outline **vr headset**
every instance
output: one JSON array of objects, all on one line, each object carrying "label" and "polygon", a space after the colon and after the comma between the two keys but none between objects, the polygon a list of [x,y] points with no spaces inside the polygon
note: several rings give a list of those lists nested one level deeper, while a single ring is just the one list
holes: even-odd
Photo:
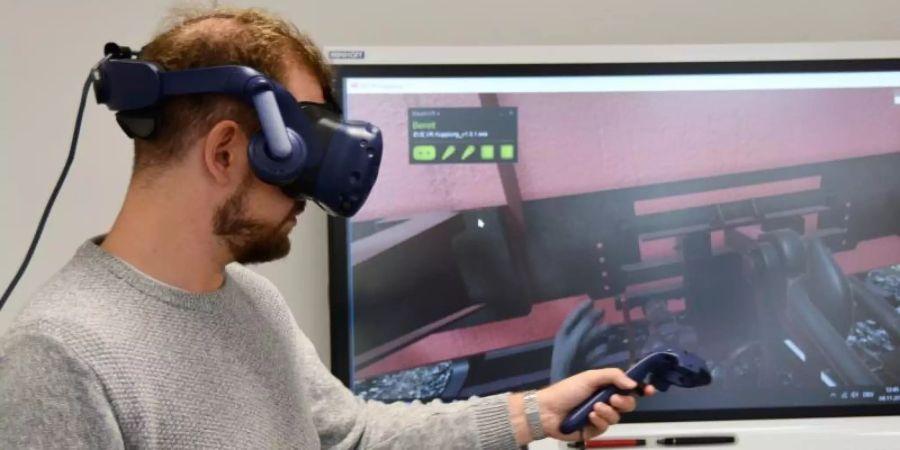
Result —
[{"label": "vr headset", "polygon": [[129,48],[110,43],[104,47],[105,58],[95,69],[92,81],[97,102],[116,112],[117,122],[130,138],[152,138],[160,123],[160,104],[167,97],[196,94],[228,94],[254,107],[261,125],[261,132],[251,137],[247,155],[254,174],[264,182],[277,186],[292,199],[314,201],[329,214],[342,217],[351,217],[363,206],[376,180],[382,155],[382,138],[380,130],[372,124],[360,121],[345,121],[333,100],[325,104],[298,102],[284,87],[253,69],[242,66],[224,66],[169,72],[150,62],[141,60]]}]

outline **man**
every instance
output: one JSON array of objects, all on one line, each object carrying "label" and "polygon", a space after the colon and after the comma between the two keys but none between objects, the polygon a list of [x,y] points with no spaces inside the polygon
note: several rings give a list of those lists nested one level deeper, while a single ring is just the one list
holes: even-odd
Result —
[{"label": "man", "polygon": [[[538,392],[535,401],[541,416],[537,423],[528,423],[525,394],[506,394],[447,404],[384,404],[359,400],[324,368],[310,342],[299,330],[280,294],[270,282],[240,265],[282,258],[290,249],[288,235],[304,206],[254,176],[247,160],[248,137],[259,129],[252,107],[220,94],[174,98],[163,104],[161,129],[149,140],[136,139],[134,171],[121,212],[107,235],[87,241],[59,273],[41,288],[0,344],[0,448],[390,448],[512,449],[544,434],[570,440],[577,435],[560,436],[557,428],[567,412],[602,385],[614,384],[626,390],[637,385],[616,369],[583,372]],[[248,65],[283,84],[298,101],[323,102],[330,75],[321,55],[310,40],[284,21],[256,10],[217,9],[181,18],[143,48],[142,57],[170,71],[221,65]],[[600,433],[636,406],[632,396],[614,396],[611,407],[599,404],[591,415],[587,435]]]}]

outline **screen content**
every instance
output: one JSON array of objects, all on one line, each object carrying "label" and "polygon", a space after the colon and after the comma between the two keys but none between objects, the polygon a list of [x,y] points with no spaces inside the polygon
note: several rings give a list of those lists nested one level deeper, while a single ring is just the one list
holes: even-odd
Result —
[{"label": "screen content", "polygon": [[542,386],[590,367],[628,367],[647,353],[676,347],[702,355],[713,373],[713,385],[688,391],[676,389],[642,402],[642,411],[755,408],[900,403],[900,71],[760,74],[423,78],[343,78],[347,116],[377,123],[384,133],[384,161],[372,195],[348,229],[352,364],[352,389],[362,397],[387,401],[466,398]]}]

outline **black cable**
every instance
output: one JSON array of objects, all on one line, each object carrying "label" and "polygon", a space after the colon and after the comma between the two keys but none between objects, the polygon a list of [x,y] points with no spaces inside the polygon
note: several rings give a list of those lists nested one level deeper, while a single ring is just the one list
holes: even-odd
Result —
[{"label": "black cable", "polygon": [[90,88],[95,69],[92,69],[87,78],[83,87],[73,135],[68,156],[64,166],[56,184],[49,198],[31,243],[24,259],[15,275],[0,299],[0,310],[2,308],[10,296],[23,275],[36,249],[37,245],[47,221],[52,207],[58,195],[73,162],[85,107],[87,94]]}]

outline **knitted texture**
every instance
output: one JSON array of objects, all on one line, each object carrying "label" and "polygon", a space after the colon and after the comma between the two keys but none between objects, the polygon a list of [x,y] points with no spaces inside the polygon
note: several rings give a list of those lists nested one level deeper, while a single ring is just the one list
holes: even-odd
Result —
[{"label": "knitted texture", "polygon": [[0,342],[0,448],[131,448],[362,449],[517,449],[510,423],[506,394],[452,403],[385,404],[358,399],[325,368],[308,338],[300,331],[281,295],[268,280],[235,263],[227,267],[224,285],[212,294],[192,294],[153,280],[101,249],[93,240],[79,248],[74,258],[39,290]]}]

